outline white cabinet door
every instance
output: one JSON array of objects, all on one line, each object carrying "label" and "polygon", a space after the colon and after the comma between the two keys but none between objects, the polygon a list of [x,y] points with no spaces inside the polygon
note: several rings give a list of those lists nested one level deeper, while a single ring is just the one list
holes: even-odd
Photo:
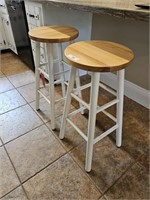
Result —
[{"label": "white cabinet door", "polygon": [[7,8],[5,2],[5,0],[0,0],[0,13],[9,14],[7,12]]},{"label": "white cabinet door", "polygon": [[[29,30],[30,30],[36,27],[42,26],[44,25],[43,10],[42,4],[30,2],[26,2],[25,0],[25,6],[27,19],[28,25]],[[45,44],[41,44],[41,48],[40,50],[41,56],[40,54],[41,58],[40,60],[41,64],[42,64],[47,62],[46,53],[46,48]],[[32,49],[34,58],[34,62],[35,60],[35,42],[31,40]],[[46,66],[43,66],[43,70],[47,71],[46,70]]]},{"label": "white cabinet door", "polygon": [[[45,24],[44,20],[44,16],[45,8],[44,10],[42,4],[37,3],[33,2],[29,2],[25,1],[26,14],[28,23],[29,30],[35,28],[35,27],[44,26]],[[41,59],[40,60],[41,64],[47,63],[46,46],[44,43],[42,43],[40,48],[41,56],[40,54]],[[58,59],[57,46],[55,43],[53,46],[54,55],[54,59]],[[34,41],[31,40],[33,54],[35,60],[35,45]],[[57,65],[59,65],[55,63],[54,66],[54,70],[55,68],[56,72],[58,71],[57,68],[58,68]],[[47,65],[43,66],[43,70],[47,72]]]},{"label": "white cabinet door", "polygon": [[6,38],[4,32],[4,30],[2,22],[1,17],[3,14],[4,13],[8,12],[7,11],[7,8],[5,2],[5,0],[0,0],[0,50],[7,49]]},{"label": "white cabinet door", "polygon": [[2,25],[2,27],[4,31],[4,33],[6,37],[6,44],[8,48],[9,48],[16,53],[17,53],[16,47],[13,34],[12,32],[11,23],[10,25],[9,15],[5,14],[4,13],[1,17]]},{"label": "white cabinet door", "polygon": [[8,13],[7,7],[5,1],[6,0],[0,0],[0,44],[2,49],[10,48],[8,49],[10,49],[16,53],[17,53],[16,45],[15,42],[13,34],[11,25],[10,20]]},{"label": "white cabinet door", "polygon": [[0,17],[0,50],[7,49],[6,40],[5,36],[3,30],[4,32],[1,19]]}]

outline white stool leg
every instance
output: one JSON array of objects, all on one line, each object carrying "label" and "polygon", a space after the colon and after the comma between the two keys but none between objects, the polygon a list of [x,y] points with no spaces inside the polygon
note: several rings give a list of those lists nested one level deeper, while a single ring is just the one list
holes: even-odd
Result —
[{"label": "white stool leg", "polygon": [[68,115],[70,109],[71,101],[71,93],[73,90],[74,85],[75,81],[76,73],[76,68],[72,67],[71,68],[70,77],[68,86],[67,90],[66,99],[65,103],[64,110],[63,114],[62,119],[60,130],[59,138],[62,139],[64,138],[65,129],[66,125],[66,119]]},{"label": "white stool leg", "polygon": [[[60,61],[59,66],[60,73],[61,72],[65,71],[64,70],[64,66],[62,62],[63,61],[62,48],[62,44],[58,44],[58,53]],[[59,76],[61,76],[61,83],[62,91],[62,95],[64,98],[66,94],[65,81],[64,74],[63,73]]]},{"label": "white stool leg", "polygon": [[[79,69],[78,71],[77,69],[76,74],[76,86],[77,88],[81,86],[80,81]],[[77,90],[78,91],[78,95],[82,100],[82,95],[81,90]],[[83,107],[80,101],[79,104],[80,108],[82,108]],[[81,114],[84,114],[84,110],[81,110]]]},{"label": "white stool leg", "polygon": [[[80,87],[81,83],[80,85],[80,80],[79,69],[77,69],[76,76],[76,86],[77,88]],[[78,95],[82,100],[82,95],[81,90],[78,90]],[[70,40],[70,44],[74,43],[74,40],[72,40],[71,42]],[[82,105],[79,101],[79,105],[81,109]],[[84,110],[81,110],[81,114],[84,114]]]},{"label": "white stool leg", "polygon": [[39,91],[40,87],[40,73],[38,69],[40,66],[40,43],[39,42],[35,42],[35,68],[36,82],[36,110],[39,110],[39,103],[40,95],[38,91]]},{"label": "white stool leg", "polygon": [[119,102],[117,104],[117,117],[118,129],[116,131],[116,143],[117,147],[120,147],[122,143],[122,132],[123,116],[123,107],[124,91],[124,78],[125,70],[123,69],[117,72],[117,96],[119,100]]},{"label": "white stool leg", "polygon": [[50,101],[50,105],[51,121],[51,127],[53,131],[55,128],[55,99],[54,84],[54,76],[53,61],[53,53],[52,44],[48,44],[47,42],[46,46],[47,50],[48,66],[49,82],[49,91]]},{"label": "white stool leg", "polygon": [[94,137],[95,129],[96,117],[97,105],[99,90],[100,73],[96,72],[93,72],[92,75],[92,82],[90,96],[90,106],[89,115],[88,128],[88,132],[87,136],[88,138],[86,150],[86,157],[85,170],[90,173],[92,164],[93,148]]}]

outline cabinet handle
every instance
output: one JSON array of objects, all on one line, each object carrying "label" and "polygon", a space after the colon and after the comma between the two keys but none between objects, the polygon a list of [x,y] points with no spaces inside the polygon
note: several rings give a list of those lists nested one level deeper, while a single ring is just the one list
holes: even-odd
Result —
[{"label": "cabinet handle", "polygon": [[5,8],[5,5],[0,4],[0,8],[1,7]]},{"label": "cabinet handle", "polygon": [[35,15],[29,14],[29,17],[34,18],[35,18]]},{"label": "cabinet handle", "polygon": [[39,19],[39,15],[35,15],[27,13],[27,14],[29,17]]}]

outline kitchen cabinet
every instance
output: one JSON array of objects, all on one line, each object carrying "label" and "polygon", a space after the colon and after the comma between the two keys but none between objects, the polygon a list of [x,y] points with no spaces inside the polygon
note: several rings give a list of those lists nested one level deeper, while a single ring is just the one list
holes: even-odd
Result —
[{"label": "kitchen cabinet", "polygon": [[0,18],[0,50],[6,49],[6,40],[3,30],[2,22]]},{"label": "kitchen cabinet", "polygon": [[9,18],[9,15],[5,14],[7,15],[2,15],[1,17],[2,25],[6,39],[5,38],[6,47],[10,49],[16,53],[17,53],[16,47],[13,35],[11,26]]},{"label": "kitchen cabinet", "polygon": [[[27,19],[28,25],[29,30],[30,30],[36,27],[43,26],[44,24],[43,12],[43,8],[41,4],[29,2],[25,2],[25,6]],[[43,44],[39,47],[41,48],[40,53],[41,51],[41,60],[40,58],[41,64],[46,63],[47,60],[46,55],[46,48],[45,44]],[[35,61],[35,42],[31,40],[32,49],[34,58]],[[45,69],[43,70],[46,70],[46,66]]]},{"label": "kitchen cabinet", "polygon": [[6,42],[6,38],[4,32],[4,30],[2,22],[1,17],[3,13],[7,13],[7,9],[5,3],[5,1],[4,0],[0,0],[0,50],[7,49]]},{"label": "kitchen cabinet", "polygon": [[3,49],[10,49],[17,54],[16,46],[13,34],[11,25],[10,20],[7,9],[6,5],[4,0],[0,0],[0,48]]}]

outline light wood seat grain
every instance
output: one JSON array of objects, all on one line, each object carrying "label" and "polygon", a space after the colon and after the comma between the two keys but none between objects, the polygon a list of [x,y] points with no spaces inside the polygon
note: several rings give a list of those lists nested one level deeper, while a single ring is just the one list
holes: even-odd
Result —
[{"label": "light wood seat grain", "polygon": [[107,41],[104,41],[92,40],[90,41],[83,41],[72,44],[68,46],[65,50],[65,56],[70,64],[73,66],[84,70],[96,72],[110,72],[119,70],[124,68],[133,60],[134,56],[133,52],[129,48],[125,46],[120,44]]},{"label": "light wood seat grain", "polygon": [[38,27],[33,29],[29,31],[29,37],[33,40],[40,42],[49,43],[58,43],[67,42],[73,40],[77,38],[79,34],[78,30],[72,27],[66,26],[41,26],[43,27]]}]

